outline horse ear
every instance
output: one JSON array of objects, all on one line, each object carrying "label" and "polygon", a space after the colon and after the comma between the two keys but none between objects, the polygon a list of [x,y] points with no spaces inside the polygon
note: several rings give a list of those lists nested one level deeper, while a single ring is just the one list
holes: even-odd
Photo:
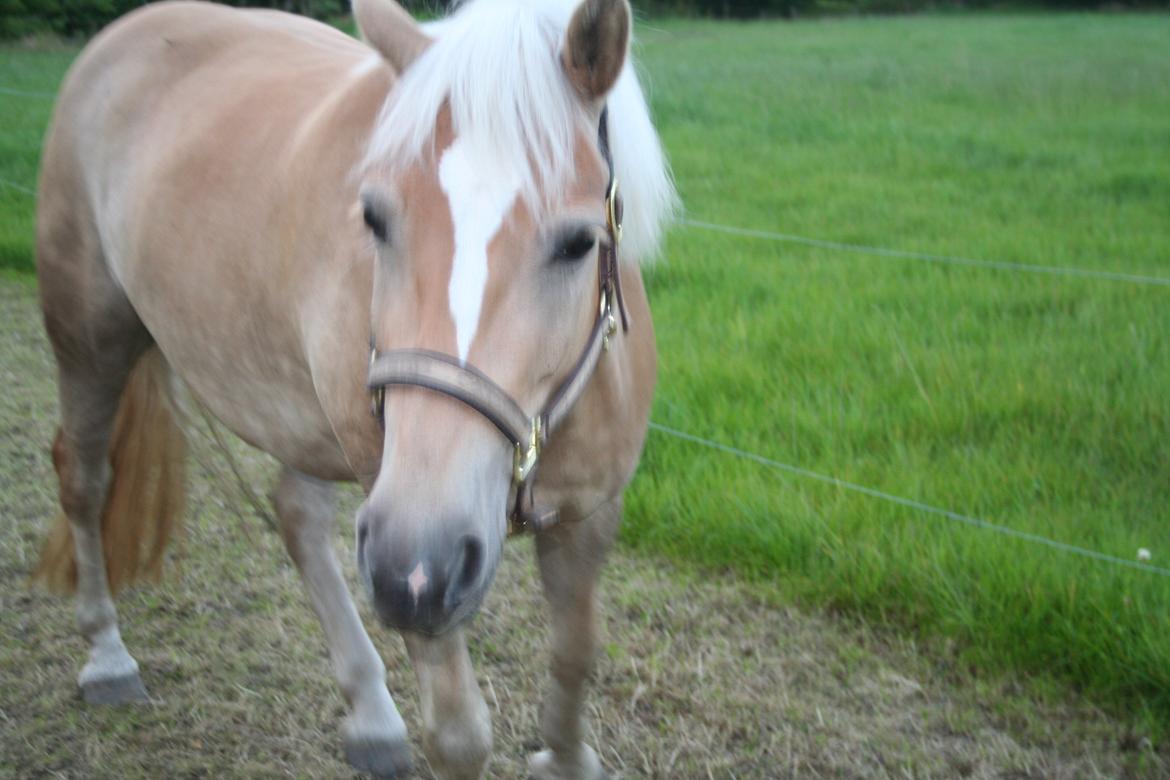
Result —
[{"label": "horse ear", "polygon": [[628,53],[631,21],[631,11],[627,0],[585,0],[575,11],[570,21],[561,55],[568,77],[580,94],[589,101],[599,101],[608,93],[618,78]]},{"label": "horse ear", "polygon": [[364,40],[381,54],[398,73],[402,73],[430,44],[431,40],[412,17],[394,0],[353,0],[352,7],[355,20]]}]

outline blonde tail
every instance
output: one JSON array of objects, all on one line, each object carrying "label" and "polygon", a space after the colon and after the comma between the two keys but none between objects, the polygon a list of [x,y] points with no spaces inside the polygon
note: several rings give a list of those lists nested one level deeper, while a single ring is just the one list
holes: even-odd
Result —
[{"label": "blonde tail", "polygon": [[[180,531],[186,496],[185,478],[187,446],[185,434],[178,422],[169,387],[170,371],[158,348],[151,348],[137,361],[122,395],[112,433],[109,453],[112,475],[101,519],[104,558],[111,593],[142,578],[160,579],[167,542]],[[70,524],[64,512],[60,512],[45,542],[34,577],[54,591],[74,593],[77,585],[77,567]],[[63,456],[60,430],[53,449],[55,466],[60,470]]]}]

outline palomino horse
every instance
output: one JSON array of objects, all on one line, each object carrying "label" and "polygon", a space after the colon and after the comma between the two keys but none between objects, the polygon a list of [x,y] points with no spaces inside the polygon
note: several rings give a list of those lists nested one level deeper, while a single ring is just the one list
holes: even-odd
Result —
[{"label": "palomino horse", "polygon": [[[329,541],[335,481],[358,480],[368,495],[356,518],[358,571],[380,619],[402,631],[421,691],[425,753],[440,777],[479,777],[492,745],[488,712],[470,666],[463,628],[490,586],[509,527],[532,529],[553,630],[551,683],[540,721],[548,748],[530,760],[537,777],[596,777],[602,773],[596,753],[583,742],[582,699],[596,644],[595,587],[644,440],[655,376],[654,336],[637,260],[653,255],[675,194],[628,55],[631,20],[627,0],[587,0],[577,9],[524,0],[475,0],[425,32],[391,0],[355,0],[355,13],[366,44],[301,17],[188,2],[150,4],[106,29],[82,54],[64,83],[45,147],[39,194],[38,268],[45,321],[59,367],[61,423],[53,450],[64,517],[47,544],[40,571],[48,580],[77,587],[77,620],[91,650],[78,682],[90,702],[119,703],[146,698],[137,665],[120,638],[112,596],[119,585],[156,568],[182,495],[183,436],[169,398],[180,384],[231,430],[284,465],[274,497],[282,534],[327,636],[333,665],[349,710],[342,727],[346,758],[359,769],[393,777],[411,764],[405,725],[385,685],[383,663],[360,622]],[[620,253],[619,179],[627,216]]]}]

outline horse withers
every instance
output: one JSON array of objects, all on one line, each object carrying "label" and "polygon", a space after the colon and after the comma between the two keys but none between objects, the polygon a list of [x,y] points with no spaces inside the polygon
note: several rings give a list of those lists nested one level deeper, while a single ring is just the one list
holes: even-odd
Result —
[{"label": "horse withers", "polygon": [[654,337],[637,261],[653,256],[675,194],[629,58],[630,10],[625,0],[587,0],[577,8],[528,0],[473,0],[425,31],[391,0],[354,0],[365,44],[298,16],[188,2],[151,3],[97,35],[78,59],[62,88],[44,151],[39,193],[38,272],[45,323],[58,364],[61,423],[53,449],[63,513],[42,555],[40,575],[76,592],[77,620],[91,650],[78,681],[89,702],[123,703],[147,698],[137,665],[120,638],[112,596],[122,584],[157,569],[182,504],[184,437],[171,392],[179,386],[231,430],[283,464],[274,499],[282,536],[327,636],[333,665],[349,709],[342,727],[346,757],[358,769],[393,777],[411,764],[405,726],[385,685],[383,663],[360,622],[329,541],[335,481],[357,480],[368,494],[356,518],[358,571],[380,619],[401,630],[420,686],[426,758],[441,777],[479,777],[492,746],[488,712],[470,666],[463,628],[491,583],[509,527],[532,529],[553,630],[551,683],[540,721],[548,748],[530,759],[535,777],[601,776],[597,754],[581,740],[584,687],[596,646],[596,584],[646,432],[655,375]]}]

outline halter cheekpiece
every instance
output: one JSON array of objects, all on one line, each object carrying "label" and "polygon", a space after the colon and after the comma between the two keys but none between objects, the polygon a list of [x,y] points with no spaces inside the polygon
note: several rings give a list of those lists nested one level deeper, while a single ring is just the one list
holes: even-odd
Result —
[{"label": "halter cheekpiece", "polygon": [[622,294],[617,250],[621,239],[623,211],[608,138],[607,108],[603,108],[598,129],[598,146],[609,172],[605,203],[608,243],[598,251],[598,276],[599,302],[598,313],[585,348],[572,369],[536,416],[529,417],[516,401],[484,373],[448,354],[420,349],[399,349],[379,352],[371,336],[371,356],[367,385],[371,395],[371,412],[385,428],[385,394],[387,386],[398,385],[421,387],[450,396],[484,415],[513,445],[512,482],[516,497],[509,519],[509,534],[546,529],[558,521],[558,509],[535,507],[532,495],[532,478],[542,450],[549,437],[580,399],[617,329],[619,317],[623,332],[628,331],[629,322]]}]

